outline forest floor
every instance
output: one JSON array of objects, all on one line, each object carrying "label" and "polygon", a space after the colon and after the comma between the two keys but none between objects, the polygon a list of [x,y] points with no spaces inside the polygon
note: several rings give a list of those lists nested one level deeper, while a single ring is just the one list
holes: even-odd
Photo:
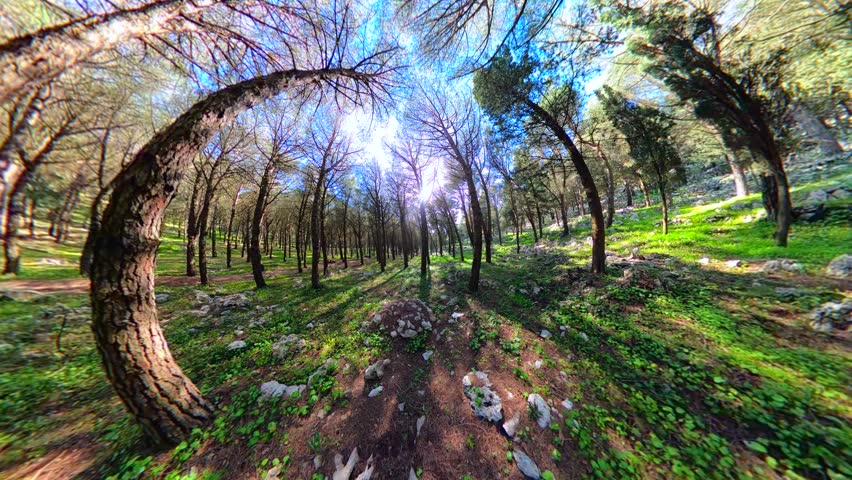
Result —
[{"label": "forest floor", "polygon": [[[165,281],[182,273],[181,240],[168,236],[161,246],[157,292],[169,297],[158,305],[164,329],[177,361],[218,409],[215,422],[168,451],[148,447],[105,380],[88,326],[88,297],[82,289],[66,293],[25,292],[0,279],[10,298],[0,301],[0,478],[331,479],[336,455],[359,450],[353,478],[367,467],[370,456],[378,479],[460,479],[520,479],[518,451],[530,456],[547,478],[851,478],[852,359],[848,329],[818,332],[808,327],[812,310],[827,302],[840,302],[852,296],[850,282],[825,276],[826,265],[838,255],[851,253],[850,198],[831,200],[825,220],[794,224],[788,249],[773,246],[770,223],[758,220],[760,197],[698,203],[684,194],[669,235],[660,234],[658,207],[621,212],[608,233],[609,260],[606,276],[588,274],[587,222],[577,222],[570,238],[561,238],[555,225],[537,245],[526,231],[518,253],[509,235],[495,249],[493,263],[483,265],[480,293],[466,293],[469,262],[434,255],[428,280],[419,278],[419,257],[405,270],[399,257],[382,273],[373,262],[343,269],[338,258],[319,291],[309,288],[309,273],[296,274],[293,260],[269,259],[269,288],[255,292],[243,259],[227,271],[221,254],[211,261],[214,284],[208,287]],[[71,265],[45,258],[73,258],[75,246],[53,246],[33,243],[28,253],[40,267],[26,277],[44,284],[80,282]],[[476,417],[465,395],[462,378],[474,370],[484,372],[502,401],[502,420],[495,424]],[[418,299],[431,309],[431,327],[409,339],[390,336],[399,313],[390,311],[397,300]],[[813,189],[852,183],[849,167],[797,188],[794,199],[800,205]],[[209,301],[200,292],[213,296],[245,294],[244,306],[205,315],[197,310]],[[263,399],[261,384],[307,385],[302,393]],[[365,380],[367,366],[388,358],[382,379]],[[503,432],[502,423],[518,415],[514,441]],[[548,405],[543,411],[528,404],[528,395],[539,394]],[[281,338],[297,339],[284,348]]]}]

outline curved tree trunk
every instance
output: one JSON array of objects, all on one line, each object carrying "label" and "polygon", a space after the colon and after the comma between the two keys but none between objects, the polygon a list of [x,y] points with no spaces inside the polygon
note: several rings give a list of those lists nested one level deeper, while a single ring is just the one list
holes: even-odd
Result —
[{"label": "curved tree trunk", "polygon": [[591,173],[581,153],[559,123],[544,108],[525,98],[525,102],[532,110],[548,127],[567,149],[577,172],[586,195],[591,217],[592,229],[591,235],[593,240],[591,270],[595,273],[603,273],[605,269],[605,224],[599,195]]},{"label": "curved tree trunk", "polygon": [[104,213],[101,227],[94,235],[94,254],[91,276],[92,330],[109,381],[129,412],[144,428],[148,436],[159,443],[172,444],[179,442],[195,428],[204,424],[212,417],[212,408],[173,359],[160,327],[154,295],[154,271],[164,210],[174,196],[184,171],[197,153],[225,123],[230,122],[238,113],[288,88],[341,75],[359,79],[353,70],[302,71],[292,70],[279,72],[239,83],[216,92],[197,103],[149,141],[115,179],[109,204]]}]

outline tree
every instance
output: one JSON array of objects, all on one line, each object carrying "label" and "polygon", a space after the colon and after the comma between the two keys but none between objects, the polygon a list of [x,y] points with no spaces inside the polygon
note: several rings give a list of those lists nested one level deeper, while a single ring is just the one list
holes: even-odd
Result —
[{"label": "tree", "polygon": [[433,92],[428,93],[424,91],[420,96],[417,104],[410,112],[412,122],[419,127],[427,144],[450,161],[455,174],[465,186],[469,200],[471,213],[470,238],[473,249],[470,278],[468,287],[471,292],[477,292],[479,284],[482,256],[484,219],[477,192],[476,181],[482,146],[481,119],[474,104],[467,99],[449,99],[444,95]]},{"label": "tree", "polygon": [[206,249],[207,233],[211,207],[217,190],[223,181],[237,170],[237,158],[242,154],[241,149],[245,146],[246,138],[245,132],[237,126],[224,129],[217,134],[201,155],[200,162],[196,167],[203,180],[203,194],[197,220],[198,262],[198,268],[201,285],[209,285]]},{"label": "tree", "polygon": [[239,112],[283,91],[310,95],[319,84],[357,101],[365,100],[383,91],[387,57],[380,53],[355,62],[353,67],[333,67],[316,70],[283,70],[238,83],[212,93],[189,109],[142,147],[114,181],[114,188],[100,229],[95,233],[91,296],[93,313],[92,328],[110,382],[129,411],[143,426],[150,437],[161,443],[175,443],[211,417],[211,407],[173,359],[160,329],[154,298],[154,267],[163,211],[175,193],[183,172],[196,154],[222,126],[231,121]]},{"label": "tree", "polygon": [[429,166],[430,162],[422,148],[422,143],[414,139],[407,138],[390,148],[395,159],[402,163],[412,177],[417,192],[419,192],[418,199],[420,250],[421,255],[420,262],[420,271],[421,277],[428,277],[429,234],[426,213],[426,205],[432,195],[432,191],[426,196],[426,170]]},{"label": "tree", "polygon": [[[605,224],[599,194],[590,170],[583,155],[566,129],[574,125],[573,130],[576,135],[576,117],[579,112],[579,97],[573,85],[558,84],[558,79],[549,80],[542,69],[540,63],[527,54],[517,61],[512,60],[510,50],[504,49],[488,67],[477,72],[474,77],[474,96],[484,110],[504,132],[540,125],[549,130],[567,151],[582,184],[587,200],[592,221],[592,272],[603,273],[605,268]],[[524,120],[528,121],[526,125],[517,125]]]},{"label": "tree", "polygon": [[315,123],[316,128],[311,130],[310,136],[311,142],[310,149],[312,177],[314,179],[311,215],[312,259],[311,270],[311,283],[313,288],[320,288],[319,277],[319,268],[320,248],[326,248],[324,230],[324,219],[326,207],[326,196],[330,185],[340,173],[346,169],[349,157],[355,153],[350,144],[342,133],[339,121],[332,120],[330,127],[324,131]]},{"label": "tree", "polygon": [[776,225],[775,239],[778,246],[786,246],[792,217],[790,190],[783,159],[783,146],[774,130],[780,127],[779,121],[786,115],[788,99],[781,86],[783,56],[777,53],[762,61],[723,55],[721,45],[722,28],[717,13],[706,9],[697,8],[689,10],[680,2],[666,1],[652,6],[646,10],[618,4],[613,9],[618,17],[628,21],[648,37],[644,40],[633,41],[630,49],[649,60],[648,70],[683,100],[693,103],[696,116],[712,121],[721,130],[735,129],[751,151],[766,160],[776,188]]},{"label": "tree", "polygon": [[662,227],[664,235],[668,233],[668,211],[670,200],[670,187],[672,180],[683,176],[681,159],[672,141],[671,131],[674,123],[669,116],[654,107],[642,105],[628,100],[621,94],[605,86],[600,96],[605,111],[610,120],[624,135],[632,157],[638,161],[640,171],[651,173],[661,197],[662,211]]}]

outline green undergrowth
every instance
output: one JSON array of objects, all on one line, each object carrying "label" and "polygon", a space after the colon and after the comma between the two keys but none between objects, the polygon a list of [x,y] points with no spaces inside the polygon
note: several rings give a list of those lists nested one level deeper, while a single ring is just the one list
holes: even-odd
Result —
[{"label": "green undergrowth", "polygon": [[[42,296],[0,302],[0,471],[86,438],[98,447],[92,476],[109,478],[206,479],[228,478],[228,472],[193,468],[201,452],[240,446],[257,468],[259,478],[274,465],[292,466],[289,425],[315,413],[347,409],[351,395],[339,383],[340,374],[359,374],[368,364],[391,354],[388,336],[362,330],[360,324],[395,296],[421,298],[439,315],[467,312],[454,329],[468,324],[471,333],[458,348],[470,348],[475,362],[489,355],[501,355],[506,372],[523,382],[524,388],[558,402],[569,397],[575,407],[551,426],[555,443],[544,453],[557,462],[572,462],[586,478],[850,478],[852,364],[848,348],[841,340],[807,329],[807,312],[824,302],[840,300],[843,294],[819,277],[831,258],[848,250],[848,225],[833,213],[826,222],[795,224],[788,249],[773,246],[771,222],[744,222],[759,211],[753,197],[679,209],[676,216],[690,221],[673,225],[668,237],[660,234],[658,208],[637,209],[638,221],[623,213],[609,232],[608,250],[624,255],[638,245],[643,255],[658,254],[664,261],[635,268],[635,280],[625,280],[621,267],[610,265],[606,275],[594,279],[585,272],[590,249],[568,247],[572,239],[582,241],[587,233],[580,221],[567,239],[546,231],[550,245],[539,255],[531,255],[532,232],[522,234],[523,253],[517,256],[511,234],[495,247],[493,264],[483,264],[481,292],[473,296],[465,293],[470,258],[463,264],[447,256],[431,258],[431,282],[420,279],[418,257],[404,270],[398,258],[382,274],[374,264],[337,271],[322,279],[322,289],[310,289],[309,273],[294,274],[294,262],[277,257],[266,262],[269,287],[255,292],[252,280],[216,281],[218,275],[248,273],[246,262],[235,255],[233,269],[224,269],[224,251],[211,261],[214,283],[208,287],[157,287],[172,298],[158,305],[165,335],[179,364],[216,406],[216,420],[164,454],[144,445],[141,429],[129,420],[104,378],[85,314],[66,322],[59,351],[56,346],[63,311],[87,306],[86,295]],[[769,278],[749,268],[727,269],[721,263],[734,257],[749,263],[787,257],[805,265],[807,285],[791,285],[788,277]],[[196,291],[212,294],[246,293],[253,307],[206,318],[193,313]],[[162,275],[180,275],[184,266],[180,239],[168,237],[161,246],[158,271]],[[304,394],[274,401],[260,400],[259,384],[273,380],[289,385],[308,384]],[[306,344],[276,358],[272,344],[292,333]],[[310,450],[320,452],[339,447],[320,437],[310,439]],[[415,338],[404,353],[414,355],[430,348],[425,338]],[[791,297],[778,292],[779,286],[800,287],[802,293]],[[433,369],[415,371],[414,384],[425,382]],[[229,350],[228,344],[238,338],[247,342],[244,349]],[[285,453],[272,458],[263,452],[280,445]],[[543,361],[539,370],[525,363],[530,355]],[[455,369],[457,357],[433,359]],[[703,267],[695,260],[708,255],[715,262]],[[548,341],[538,337],[542,327],[554,334]],[[456,297],[458,304],[451,307],[439,296]],[[330,360],[335,365],[313,375]],[[799,200],[810,187],[795,192]]]}]

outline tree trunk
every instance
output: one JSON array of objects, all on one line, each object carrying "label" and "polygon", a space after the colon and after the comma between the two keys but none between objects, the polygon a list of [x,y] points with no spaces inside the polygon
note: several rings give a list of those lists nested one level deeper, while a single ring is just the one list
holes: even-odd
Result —
[{"label": "tree trunk", "polygon": [[267,285],[263,276],[264,267],[262,263],[263,256],[260,247],[261,226],[266,205],[266,200],[275,169],[275,165],[272,160],[268,160],[261,178],[256,201],[251,220],[249,245],[247,254],[251,264],[253,278],[258,289],[267,287]]},{"label": "tree trunk", "polygon": [[319,277],[319,260],[321,244],[321,211],[324,207],[323,198],[326,171],[325,168],[327,159],[324,155],[319,170],[312,205],[311,218],[312,252],[311,275],[311,284],[314,289],[320,288]]},{"label": "tree trunk", "polygon": [[26,187],[32,181],[35,176],[35,169],[28,165],[17,179],[9,194],[7,204],[7,211],[4,236],[4,245],[5,261],[3,273],[18,275],[20,272],[20,256],[19,235],[18,231],[21,226],[21,221],[25,209],[24,200]]},{"label": "tree trunk", "polygon": [[591,216],[592,230],[591,236],[593,240],[591,269],[593,273],[605,273],[605,224],[599,195],[594,180],[582,154],[562,127],[547,111],[530,100],[526,99],[527,104],[539,118],[543,120],[567,149],[584,189],[588,203]]},{"label": "tree trunk", "polygon": [[232,268],[232,258],[233,226],[240,191],[243,186],[239,184],[233,198],[230,210],[228,223],[226,237],[226,268]]},{"label": "tree trunk", "polygon": [[599,144],[596,144],[596,151],[603,161],[606,173],[607,204],[606,219],[605,224],[607,228],[611,227],[613,223],[615,211],[615,184],[613,172],[608,156],[606,154]]},{"label": "tree trunk", "polygon": [[[420,240],[421,259],[420,264],[420,271],[421,277],[428,277],[429,245],[429,238],[425,202],[421,201],[419,205]],[[440,231],[439,233],[439,239],[440,237]]]},{"label": "tree trunk", "polygon": [[746,175],[741,161],[736,152],[732,150],[729,155],[725,155],[727,161],[731,169],[732,174],[735,186],[736,197],[739,198],[746,197],[749,193]]},{"label": "tree trunk", "polygon": [[668,210],[668,200],[665,186],[663,182],[659,182],[659,192],[661,196],[662,204],[662,227],[664,235],[668,234],[669,219]]},{"label": "tree trunk", "polygon": [[137,6],[118,9],[102,15],[91,15],[38,30],[32,33],[9,39],[0,45],[0,104],[23,92],[38,88],[59,77],[66,71],[88,60],[99,53],[116,48],[152,34],[167,34],[170,29],[169,24],[180,18],[182,5],[187,2],[183,0],[153,1]]},{"label": "tree trunk", "polygon": [[154,295],[154,271],[164,210],[176,192],[183,172],[196,154],[225,123],[229,122],[240,112],[259,102],[295,85],[318,81],[329,76],[352,75],[351,70],[317,72],[289,71],[275,73],[236,84],[213,93],[196,104],[148,142],[116,177],[109,205],[105,210],[101,227],[96,233],[91,277],[92,329],[109,381],[128,410],[155,442],[177,444],[194,429],[202,426],[212,417],[212,407],[203,398],[197,388],[174,361],[160,327]]},{"label": "tree trunk", "polygon": [[646,184],[641,176],[638,177],[638,182],[644,198],[645,207],[650,207],[652,204],[649,191]]},{"label": "tree trunk", "polygon": [[192,193],[190,197],[187,217],[186,238],[185,236],[186,246],[186,276],[193,277],[196,275],[195,261],[195,247],[198,241],[198,216],[197,209],[198,197],[202,183],[203,177],[201,168],[198,168],[193,185]]},{"label": "tree trunk", "polygon": [[[214,173],[216,169],[215,163],[210,171],[210,177],[206,179],[200,212],[199,211],[197,232],[198,246],[198,268],[201,285],[208,285],[209,281],[206,250],[206,239],[208,231],[208,221],[210,214],[210,209],[213,199],[215,191],[215,186],[213,180]],[[213,248],[215,253],[215,240]]]},{"label": "tree trunk", "polygon": [[631,186],[625,180],[624,183],[626,199],[627,207],[632,207],[633,205],[633,190]]},{"label": "tree trunk", "polygon": [[491,214],[491,204],[489,192],[485,179],[480,173],[480,178],[483,190],[483,196],[485,200],[486,206],[483,228],[485,251],[485,262],[490,264],[492,261],[492,248],[493,238]]}]

